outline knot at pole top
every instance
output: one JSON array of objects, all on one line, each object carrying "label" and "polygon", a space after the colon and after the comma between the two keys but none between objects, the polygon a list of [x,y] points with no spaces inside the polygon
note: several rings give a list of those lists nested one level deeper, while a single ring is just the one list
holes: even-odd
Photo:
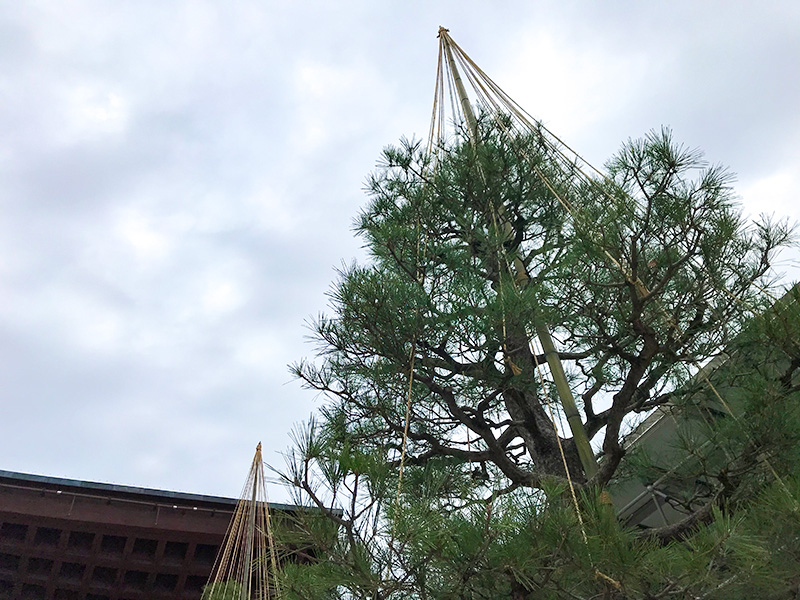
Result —
[{"label": "knot at pole top", "polygon": [[438,30],[438,32],[437,37],[441,37],[443,33],[447,33],[450,30],[442,26],[440,26]]}]

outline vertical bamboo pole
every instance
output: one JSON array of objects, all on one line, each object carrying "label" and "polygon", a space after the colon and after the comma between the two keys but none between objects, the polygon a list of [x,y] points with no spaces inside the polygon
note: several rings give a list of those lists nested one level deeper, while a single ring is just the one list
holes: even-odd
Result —
[{"label": "vertical bamboo pole", "polygon": [[470,140],[474,146],[478,141],[477,121],[471,106],[458,70],[453,59],[451,47],[447,41],[448,38],[446,29],[440,27],[439,34],[442,40],[447,60],[453,77],[461,107],[467,122],[470,134]]},{"label": "vertical bamboo pole", "polygon": [[573,436],[582,466],[587,479],[592,477],[598,472],[598,466],[587,435],[573,395],[570,388],[559,357],[551,336],[549,329],[545,324],[537,322],[535,328],[553,379]]},{"label": "vertical bamboo pole", "polygon": [[253,485],[246,541],[244,572],[244,584],[241,589],[240,600],[251,600],[252,569],[253,557],[253,546],[255,535],[255,527],[257,503],[258,473],[258,466],[261,460],[261,443],[259,442],[256,449],[256,452],[251,469],[251,476]]},{"label": "vertical bamboo pole", "polygon": [[[570,388],[562,365],[547,325],[537,322],[534,327],[541,344],[574,440],[587,479],[595,475],[598,469],[597,463],[585,430],[573,395]],[[453,58],[446,29],[440,27],[439,34],[453,79],[458,97],[467,122],[471,143],[477,146],[478,138],[477,120],[468,99],[459,71]],[[524,287],[530,280],[522,261],[517,255],[512,259],[515,282]],[[510,237],[513,233],[511,225],[505,215],[504,206],[500,205],[497,210],[504,234]]]}]

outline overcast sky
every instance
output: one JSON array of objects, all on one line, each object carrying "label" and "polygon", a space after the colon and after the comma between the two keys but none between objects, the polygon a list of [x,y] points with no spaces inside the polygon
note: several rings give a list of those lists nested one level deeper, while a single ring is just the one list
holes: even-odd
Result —
[{"label": "overcast sky", "polygon": [[[705,150],[708,161],[725,164],[738,174],[737,190],[747,211],[800,219],[800,3],[677,0],[668,2],[610,1],[276,2],[272,0],[32,1],[0,2],[0,469],[191,492],[238,496],[258,440],[268,462],[280,465],[290,429],[313,411],[318,399],[291,380],[286,364],[312,353],[303,323],[324,309],[335,267],[359,256],[360,243],[351,233],[352,220],[365,200],[362,187],[382,148],[404,136],[425,137],[429,125],[437,52],[437,29],[440,24],[502,88],[598,167],[627,139],[668,124],[679,142]],[[798,254],[786,254],[778,269],[798,279]],[[280,488],[270,489],[273,500],[286,499]]]}]

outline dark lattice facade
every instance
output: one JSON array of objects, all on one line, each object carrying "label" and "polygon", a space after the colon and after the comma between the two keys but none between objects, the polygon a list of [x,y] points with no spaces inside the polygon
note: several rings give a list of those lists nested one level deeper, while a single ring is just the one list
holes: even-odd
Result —
[{"label": "dark lattice facade", "polygon": [[[0,471],[0,600],[198,600],[209,575],[237,502],[233,499],[60,479]],[[271,505],[272,510],[291,511],[291,506]]]}]

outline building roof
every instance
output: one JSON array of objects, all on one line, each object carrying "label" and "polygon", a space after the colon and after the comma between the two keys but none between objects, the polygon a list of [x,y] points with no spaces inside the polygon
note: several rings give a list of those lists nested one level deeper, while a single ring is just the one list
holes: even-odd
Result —
[{"label": "building roof", "polygon": [[[171,501],[183,504],[194,504],[206,506],[217,505],[234,508],[240,499],[233,498],[163,490],[116,484],[94,482],[54,477],[0,470],[0,484],[7,486],[18,485],[27,488],[33,488],[39,486],[43,489],[50,490],[61,488],[64,493],[77,494],[85,496],[92,496],[111,497],[121,500],[152,503],[161,503],[165,504]],[[269,502],[270,508],[275,510],[289,512],[296,510],[297,506],[293,505]]]}]

